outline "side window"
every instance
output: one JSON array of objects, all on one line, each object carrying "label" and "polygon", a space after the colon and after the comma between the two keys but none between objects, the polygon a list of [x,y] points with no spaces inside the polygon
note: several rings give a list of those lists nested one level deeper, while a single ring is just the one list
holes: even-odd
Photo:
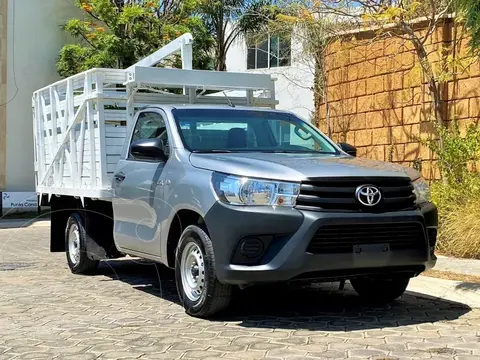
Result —
[{"label": "side window", "polygon": [[167,129],[163,117],[157,113],[151,112],[144,112],[139,115],[132,137],[132,142],[139,140],[149,139],[153,139],[157,138],[162,140],[165,146],[167,155],[169,153],[168,148],[169,145]]}]

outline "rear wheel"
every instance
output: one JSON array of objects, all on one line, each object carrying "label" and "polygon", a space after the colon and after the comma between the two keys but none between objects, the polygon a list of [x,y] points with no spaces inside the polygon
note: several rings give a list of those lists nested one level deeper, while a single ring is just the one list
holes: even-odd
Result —
[{"label": "rear wheel", "polygon": [[216,277],[215,261],[212,244],[208,234],[198,226],[192,225],[186,228],[182,234],[176,251],[175,268],[175,275],[177,288],[179,296],[187,313],[193,316],[202,317],[210,316],[219,312],[228,307],[232,293],[232,286],[220,283]]},{"label": "rear wheel", "polygon": [[78,213],[74,213],[68,218],[65,234],[67,262],[72,273],[77,274],[85,274],[90,273],[98,267],[99,261],[89,258],[87,250],[86,243],[88,240],[88,234],[86,233],[82,216]]},{"label": "rear wheel", "polygon": [[410,278],[399,276],[398,277],[384,278],[359,278],[350,280],[352,286],[358,295],[370,302],[379,303],[388,303],[393,301],[403,295],[408,286]]}]

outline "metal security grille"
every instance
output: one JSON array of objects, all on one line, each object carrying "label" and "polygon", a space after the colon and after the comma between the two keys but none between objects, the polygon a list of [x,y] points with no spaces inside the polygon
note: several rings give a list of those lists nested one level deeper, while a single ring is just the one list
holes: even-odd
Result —
[{"label": "metal security grille", "polygon": [[[309,210],[332,210],[365,211],[373,212],[384,211],[395,211],[414,208],[416,197],[413,191],[413,186],[409,178],[397,177],[351,177],[349,178],[325,178],[313,179],[302,182],[299,196],[297,199],[297,208]],[[355,192],[357,187],[368,184],[378,187],[382,195],[382,199],[380,203],[373,207],[365,207],[360,204],[355,197]]]}]

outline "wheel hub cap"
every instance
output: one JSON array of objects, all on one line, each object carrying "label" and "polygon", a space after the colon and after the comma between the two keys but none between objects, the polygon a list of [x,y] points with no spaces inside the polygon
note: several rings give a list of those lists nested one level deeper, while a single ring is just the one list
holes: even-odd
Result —
[{"label": "wheel hub cap", "polygon": [[186,296],[192,301],[198,301],[203,293],[205,285],[205,276],[204,257],[202,252],[196,243],[188,243],[182,254],[180,269],[183,288]]},{"label": "wheel hub cap", "polygon": [[68,235],[68,240],[69,254],[70,260],[75,266],[80,260],[80,235],[78,227],[75,223],[70,227]]}]

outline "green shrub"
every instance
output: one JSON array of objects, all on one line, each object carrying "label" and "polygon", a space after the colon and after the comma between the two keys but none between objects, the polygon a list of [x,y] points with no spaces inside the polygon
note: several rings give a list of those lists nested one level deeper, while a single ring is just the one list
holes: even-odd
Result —
[{"label": "green shrub", "polygon": [[431,184],[432,201],[438,206],[440,220],[438,244],[437,248],[443,254],[457,257],[480,258],[480,174],[476,166],[480,157],[480,127],[470,126],[462,137],[457,121],[449,128],[439,128],[438,132],[442,142],[432,140],[426,143],[437,156],[440,169],[442,176],[442,180]]},{"label": "green shrub", "polygon": [[457,257],[475,258],[480,259],[480,177],[477,175],[473,176],[465,188],[460,186],[454,187],[450,185],[440,182],[432,184],[432,199],[438,207],[440,220],[437,248],[442,254]]},{"label": "green shrub", "polygon": [[453,121],[449,127],[441,126],[436,127],[440,139],[429,140],[424,143],[438,156],[438,165],[444,181],[453,184],[460,184],[467,180],[473,172],[476,172],[476,164],[480,157],[480,128],[472,124],[466,128],[465,134],[462,135],[459,125],[457,121]]}]

